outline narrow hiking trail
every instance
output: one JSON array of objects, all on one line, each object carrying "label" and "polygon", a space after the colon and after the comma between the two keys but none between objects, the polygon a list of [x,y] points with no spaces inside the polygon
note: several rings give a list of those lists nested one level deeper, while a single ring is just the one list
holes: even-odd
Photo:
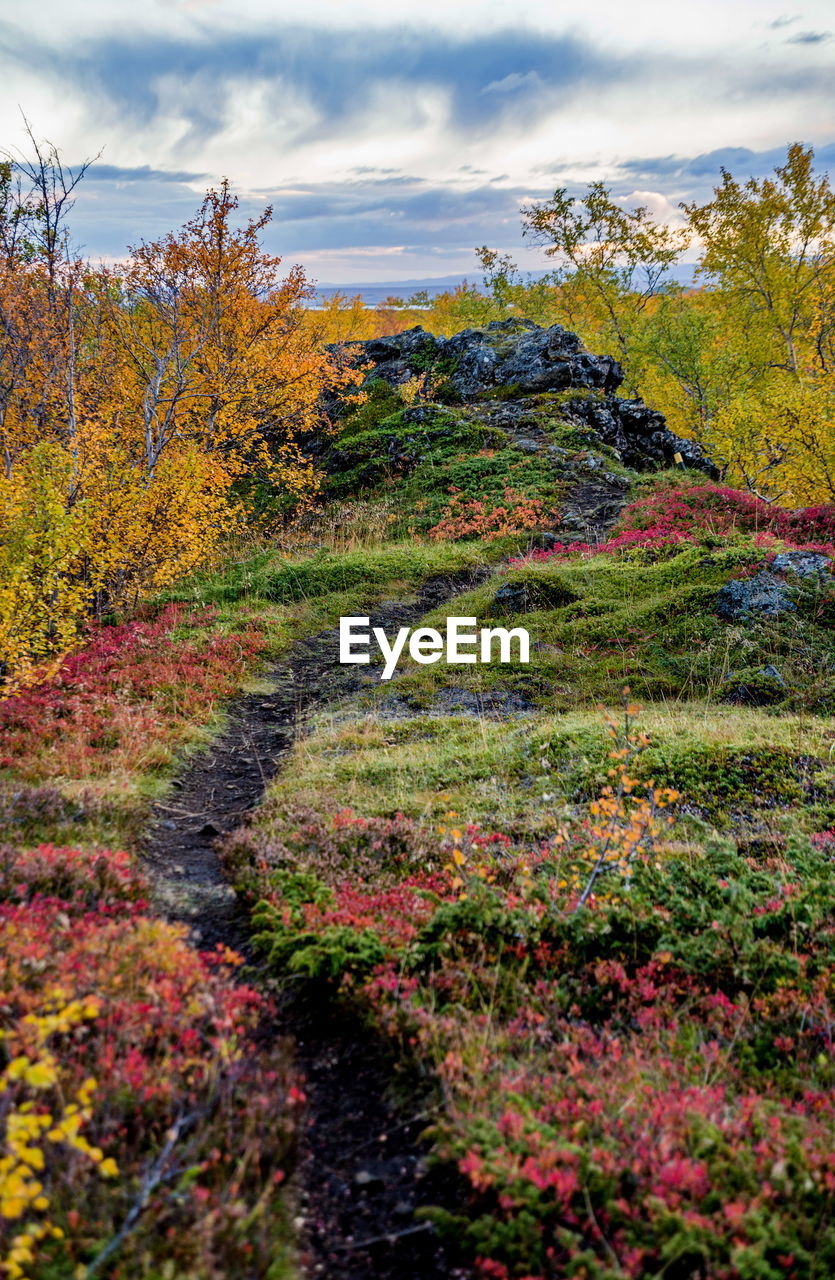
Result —
[{"label": "narrow hiking trail", "polygon": [[[387,1100],[391,1078],[381,1052],[356,1024],[333,1008],[287,1010],[275,1033],[292,1038],[296,1063],[305,1080],[307,1123],[300,1154],[299,1208],[303,1264],[308,1275],[337,1280],[359,1280],[367,1277],[438,1280],[458,1275],[431,1228],[413,1217],[419,1205],[437,1203],[443,1192],[436,1176],[428,1173],[419,1136],[429,1121],[425,1098],[417,1096],[410,1108],[396,1107]],[[280,767],[310,711],[367,689],[377,679],[360,666],[340,666],[338,628],[297,643],[287,658],[267,673],[273,692],[246,695],[229,706],[227,726],[207,751],[192,760],[167,799],[155,805],[144,845],[144,860],[153,884],[157,908],[169,918],[187,923],[201,948],[225,944],[253,960],[245,913],[225,878],[215,842],[241,824]],[[371,614],[371,625],[391,630],[410,624],[487,576],[486,570],[427,580],[410,603],[383,601]]]},{"label": "narrow hiking trail", "polygon": [[[392,1075],[380,1047],[336,1007],[315,1009],[287,1006],[274,1033],[291,1037],[297,1067],[305,1079],[307,1122],[300,1155],[299,1222],[304,1272],[332,1280],[446,1280],[463,1276],[429,1225],[415,1218],[416,1208],[451,1201],[457,1192],[450,1180],[428,1170],[420,1135],[431,1119],[428,1086],[403,1105],[390,1100]],[[340,665],[338,627],[297,642],[285,659],[266,673],[272,691],[244,695],[227,708],[227,725],[207,751],[193,758],[167,798],[154,806],[143,847],[158,909],[169,918],[187,923],[201,948],[226,944],[254,961],[245,912],[225,877],[216,842],[242,824],[284,762],[311,712],[367,691],[378,682],[373,668]],[[493,569],[488,567],[429,579],[409,602],[383,601],[370,613],[371,624],[390,632],[410,624],[486,579]],[[624,501],[623,490],[595,477],[576,486],[563,507],[565,538],[602,539]]]}]

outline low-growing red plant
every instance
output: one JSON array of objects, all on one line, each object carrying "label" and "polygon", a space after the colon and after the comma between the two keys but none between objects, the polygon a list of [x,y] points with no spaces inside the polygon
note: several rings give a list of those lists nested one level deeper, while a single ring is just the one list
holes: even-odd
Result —
[{"label": "low-growing red plant", "polygon": [[502,500],[490,495],[480,498],[467,498],[457,488],[452,488],[450,500],[439,522],[429,530],[429,537],[435,540],[451,541],[466,538],[492,538],[510,534],[547,528],[560,519],[558,513],[547,507],[544,500],[506,486]]},{"label": "low-growing red plant", "polygon": [[[39,1140],[14,1144],[15,1164],[0,1166],[0,1259],[34,1257],[40,1274],[74,1274],[116,1242],[119,1274],[144,1274],[172,1268],[179,1274],[239,1274],[242,1257],[261,1275],[267,1270],[276,1242],[267,1211],[291,1167],[295,1108],[303,1095],[290,1074],[284,1049],[255,1042],[261,1020],[273,1012],[264,997],[235,979],[240,958],[225,950],[201,954],[188,944],[185,928],[149,918],[140,896],[145,889],[123,853],[95,853],[44,846],[31,853],[4,854],[0,908],[0,1028],[7,1071],[0,1094],[0,1127],[9,1137],[38,1114],[56,1116],[75,1098],[85,1100]],[[121,1239],[120,1227],[135,1217],[133,1228]]]},{"label": "low-growing red plant", "polygon": [[[212,611],[193,613],[180,605],[170,605],[153,621],[138,621],[95,629],[87,646],[67,656],[54,676],[0,702],[0,733],[3,743],[0,767],[13,767],[17,775],[37,778],[45,771],[51,776],[94,777],[124,769],[153,769],[168,758],[169,748],[190,725],[208,719],[217,700],[236,690],[243,673],[265,647],[268,637],[253,625],[233,634],[218,633]],[[186,640],[175,633],[186,626],[192,634]]]},{"label": "low-growing red plant", "polygon": [[657,552],[714,538],[722,539],[735,532],[754,534],[757,544],[777,552],[780,544],[791,549],[817,551],[835,557],[835,504],[792,511],[764,502],[752,494],[715,484],[686,486],[662,486],[637,499],[625,507],[610,537],[597,546],[586,543],[556,543],[548,550],[535,550],[513,564],[521,564],[575,555],[628,553],[632,551]]}]

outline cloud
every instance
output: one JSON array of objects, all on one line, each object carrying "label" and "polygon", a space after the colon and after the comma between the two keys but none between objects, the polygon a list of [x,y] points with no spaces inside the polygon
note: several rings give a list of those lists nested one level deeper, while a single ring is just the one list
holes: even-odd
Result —
[{"label": "cloud", "polygon": [[201,172],[177,171],[153,168],[149,165],[126,167],[103,163],[96,161],[89,166],[88,178],[96,181],[111,182],[151,182],[190,183],[206,179],[210,176]]},{"label": "cloud", "polygon": [[[761,177],[771,174],[776,166],[783,164],[786,158],[786,146],[757,151],[742,147],[726,147],[688,157],[672,155],[623,160],[618,167],[625,178],[632,182],[642,180],[663,181],[668,191],[702,189],[719,181],[723,167],[739,178]],[[835,168],[835,141],[815,148],[815,167],[821,170]]]},{"label": "cloud", "polygon": [[521,90],[528,90],[532,89],[537,92],[541,91],[544,87],[544,83],[538,72],[532,70],[525,73],[514,72],[505,76],[499,80],[493,81],[481,90],[481,94],[496,93],[508,94]]},{"label": "cloud", "polygon": [[[289,261],[314,259],[328,254],[374,257],[402,252],[427,258],[444,257],[471,264],[476,243],[511,244],[520,240],[520,205],[524,198],[544,199],[550,193],[544,189],[532,192],[483,184],[466,191],[404,175],[338,182],[332,181],[268,190],[240,199],[239,218],[257,216],[268,202],[274,209],[274,220],[265,231],[265,245]],[[154,240],[193,217],[201,198],[199,190],[165,179],[115,185],[111,178],[97,182],[92,171],[81,185],[72,218],[73,235],[80,245],[94,245],[96,254],[118,260],[126,255],[126,241]]]},{"label": "cloud", "polygon": [[52,46],[6,24],[0,31],[0,44],[7,59],[37,74],[54,76],[93,99],[98,98],[138,126],[146,126],[159,115],[176,110],[187,120],[193,142],[217,133],[225,126],[225,107],[232,85],[261,86],[268,110],[295,98],[305,102],[317,120],[345,125],[373,103],[381,86],[399,86],[406,98],[422,88],[444,91],[448,98],[452,126],[467,129],[489,127],[508,110],[534,106],[544,95],[565,96],[586,83],[606,83],[636,74],[626,62],[605,54],[574,36],[556,36],[514,28],[481,35],[452,36],[437,29],[375,28],[338,31],[289,25],[222,35],[110,35]]},{"label": "cloud", "polygon": [[[556,184],[580,196],[589,180],[603,178],[627,204],[638,191],[656,208],[709,195],[723,165],[735,174],[761,176],[785,159],[783,136],[818,136],[832,90],[825,14],[815,9],[756,25],[779,32],[763,49],[711,29],[701,38],[662,44],[663,31],[636,29],[634,40],[616,39],[608,27],[580,16],[563,30],[552,0],[538,0],[525,12],[530,26],[508,24],[505,7],[494,3],[482,22],[457,23],[461,7],[449,6],[452,26],[431,25],[440,5],[429,0],[422,25],[406,25],[398,15],[418,13],[418,4],[369,18],[366,2],[343,6],[333,22],[315,25],[316,0],[310,0],[302,21],[285,21],[292,7],[274,0],[250,0],[233,22],[229,0],[212,9],[210,0],[167,1],[150,9],[132,8],[130,20],[75,23],[71,31],[0,24],[6,102],[23,101],[32,120],[60,121],[62,151],[81,156],[105,142],[108,164],[96,163],[81,186],[73,220],[77,236],[95,252],[118,257],[127,242],[155,238],[193,216],[204,190],[226,172],[240,194],[244,217],[272,202],[278,219],[267,235],[271,250],[310,261],[327,254],[371,260],[398,254],[472,259],[472,245],[487,243],[515,253],[520,239],[519,205],[548,197]],[[835,143],[818,150],[819,167],[835,166]],[[785,45],[821,44],[821,53],[799,56]],[[105,13],[108,0],[82,0]],[[11,109],[3,132],[16,127]]]},{"label": "cloud", "polygon": [[828,32],[818,32],[808,31],[806,32],[800,32],[788,38],[786,44],[814,45],[824,43],[832,39],[832,33]]},{"label": "cloud", "polygon": [[[390,274],[384,262],[393,255],[404,254],[413,274],[439,256],[471,271],[474,245],[487,243],[518,255],[521,236],[520,206],[549,199],[554,188],[545,172],[537,182],[515,183],[503,174],[501,186],[487,174],[466,173],[465,178],[476,184],[463,189],[403,173],[382,173],[369,166],[370,173],[353,172],[349,178],[269,186],[240,198],[240,219],[258,215],[267,203],[274,207],[274,220],[264,233],[266,246],[289,261],[328,262],[331,258],[345,264],[343,274],[353,280],[350,259],[369,263],[379,256],[378,272]],[[116,181],[110,176],[146,172],[112,164],[101,179],[95,166],[81,184],[71,223],[77,240],[110,258],[124,257],[126,244],[155,239],[193,217],[201,198],[200,186],[189,183],[194,175],[167,171],[135,181]],[[678,200],[706,199],[719,179],[722,165],[740,178],[766,175],[785,160],[785,147],[758,151],[734,146],[692,156],[667,155],[626,159],[614,169],[608,183],[613,196],[628,207],[644,203],[659,219],[676,221]],[[834,142],[816,149],[817,168],[835,167]],[[582,198],[586,184],[567,181],[569,194]]]}]

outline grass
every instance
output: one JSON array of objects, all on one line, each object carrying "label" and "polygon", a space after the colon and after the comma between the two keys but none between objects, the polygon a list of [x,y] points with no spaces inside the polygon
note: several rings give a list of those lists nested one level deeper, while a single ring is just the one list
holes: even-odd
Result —
[{"label": "grass", "polygon": [[[453,811],[463,819],[500,829],[516,839],[544,838],[557,827],[567,811],[586,802],[606,781],[609,740],[599,708],[498,720],[481,717],[419,714],[406,720],[384,719],[385,694],[378,705],[350,718],[338,709],[321,713],[295,749],[286,769],[272,784],[255,822],[265,832],[303,793],[327,809],[348,806],[363,814],[391,818],[400,813],[433,827]],[[756,708],[720,707],[705,701],[647,705],[640,720],[651,741],[641,775],[682,792],[686,802],[680,813],[682,840],[710,830],[746,832],[767,827],[779,832],[820,830],[835,824],[834,729],[828,718],[802,715],[771,716]]]},{"label": "grass", "polygon": [[[210,605],[227,605],[241,602],[278,604],[302,604],[326,616],[333,616],[332,604],[355,606],[379,597],[380,591],[408,591],[432,576],[456,573],[501,558],[520,546],[521,538],[507,538],[483,543],[417,543],[406,540],[369,548],[358,548],[341,554],[324,548],[293,556],[264,552],[209,574],[193,578],[165,595],[164,600]],[[332,597],[323,606],[323,597]]]},{"label": "grass", "polygon": [[794,614],[749,625],[727,624],[715,612],[716,595],[724,582],[763,563],[763,552],[742,536],[717,547],[694,546],[650,563],[604,555],[531,564],[501,574],[429,616],[427,623],[441,628],[450,612],[484,618],[496,613],[492,601],[500,581],[525,586],[531,607],[523,613],[502,614],[502,626],[525,625],[531,636],[531,663],[527,666],[454,668],[454,673],[441,666],[404,668],[393,684],[403,695],[425,705],[450,681],[478,691],[501,688],[522,693],[546,710],[569,710],[578,704],[613,703],[625,683],[642,700],[724,698],[735,680],[770,664],[779,668],[787,686],[780,704],[786,709],[825,712],[835,707],[835,651],[829,617],[812,592]]},{"label": "grass", "polygon": [[[208,640],[231,646],[231,685],[219,667],[217,692],[195,703],[193,688],[196,669],[177,660],[163,670],[154,650],[124,648],[111,675],[94,663],[89,694],[79,697],[68,686],[66,715],[57,707],[61,731],[24,739],[0,771],[0,838],[30,838],[86,846],[136,847],[150,804],[164,797],[186,758],[212,740],[225,725],[225,700],[232,688],[243,693],[271,687],[265,673],[268,662],[277,662],[295,640],[334,626],[341,616],[361,613],[383,598],[408,598],[428,577],[459,573],[519,547],[518,538],[485,543],[415,545],[400,542],[341,554],[326,550],[288,557],[264,552],[195,579],[152,603],[147,612],[152,621],[173,606],[179,611],[164,637],[172,655],[202,651]],[[240,637],[255,638],[255,649],[244,659],[236,648]],[[87,715],[94,696],[105,700],[105,709],[98,715]],[[35,712],[32,723],[44,728],[46,712]],[[34,794],[48,783],[51,799]]]}]

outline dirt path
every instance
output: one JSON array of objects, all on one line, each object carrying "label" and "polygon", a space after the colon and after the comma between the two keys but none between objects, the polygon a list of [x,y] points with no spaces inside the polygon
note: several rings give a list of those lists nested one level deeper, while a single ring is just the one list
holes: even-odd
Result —
[{"label": "dirt path", "polygon": [[[446,1280],[458,1274],[430,1228],[414,1220],[414,1209],[437,1202],[444,1192],[427,1172],[419,1136],[427,1124],[426,1099],[416,1095],[405,1110],[389,1101],[391,1070],[360,1029],[329,1007],[289,1011],[279,1033],[293,1036],[297,1062],[307,1081],[308,1125],[301,1155],[301,1208],[307,1274],[334,1280]],[[362,691],[377,679],[362,667],[339,665],[337,628],[298,643],[286,660],[269,672],[274,691],[244,696],[231,705],[227,727],[207,752],[193,759],[176,784],[174,793],[154,807],[143,850],[158,910],[169,918],[189,923],[196,943],[207,948],[223,942],[252,959],[245,916],[224,876],[214,841],[232,831],[256,804],[289,750],[305,716],[314,708]],[[489,570],[428,580],[411,603],[383,602],[371,614],[371,625],[391,630],[411,624],[433,608],[476,584]]]},{"label": "dirt path", "polygon": [[[297,1063],[307,1082],[308,1125],[300,1157],[302,1234],[306,1275],[339,1280],[442,1280],[461,1275],[431,1229],[414,1218],[420,1205],[449,1202],[455,1192],[427,1172],[420,1135],[430,1117],[425,1113],[429,1094],[416,1091],[406,1107],[390,1102],[391,1070],[366,1036],[332,1007],[289,1011],[277,1034],[293,1036]],[[230,706],[227,726],[205,754],[195,757],[175,784],[174,793],[154,807],[145,842],[145,861],[153,883],[156,906],[167,917],[188,923],[198,946],[226,944],[252,959],[245,915],[223,873],[215,842],[235,829],[256,805],[290,749],[304,719],[313,709],[366,690],[378,678],[360,666],[340,666],[337,628],[296,644],[289,656],[269,673],[273,691],[243,696]],[[486,578],[489,569],[427,580],[412,602],[383,601],[371,614],[371,624],[392,633]],[[585,536],[604,536],[624,498],[621,488],[603,480],[580,483],[564,508],[565,531],[577,538],[581,519]]]}]

